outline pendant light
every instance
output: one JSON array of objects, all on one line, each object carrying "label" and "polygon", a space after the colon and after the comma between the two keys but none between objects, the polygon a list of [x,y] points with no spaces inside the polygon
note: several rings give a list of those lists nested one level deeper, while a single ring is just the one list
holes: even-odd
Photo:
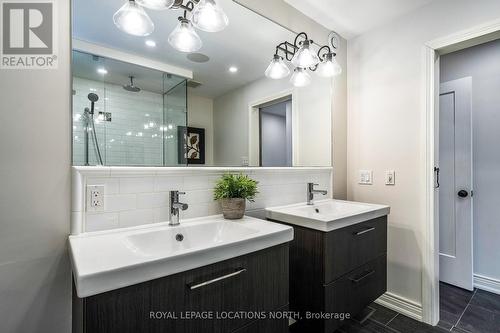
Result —
[{"label": "pendant light", "polygon": [[286,77],[290,74],[290,70],[283,60],[283,58],[276,54],[275,54],[271,62],[265,72],[266,76],[272,79],[281,79]]},{"label": "pendant light", "polygon": [[178,50],[178,51],[190,53],[198,51],[202,46],[202,42],[200,38],[194,29],[192,23],[187,19],[183,17],[179,17],[179,23],[172,33],[169,35],[168,40],[171,46]]},{"label": "pendant light", "polygon": [[292,64],[296,67],[306,68],[313,67],[319,64],[320,60],[316,52],[312,49],[311,40],[306,39],[302,43],[298,51],[294,55],[292,59]]},{"label": "pendant light", "polygon": [[222,30],[227,27],[229,23],[227,16],[220,6],[217,4],[215,0],[200,0],[198,4],[196,4],[192,13],[192,21],[194,26],[199,29],[208,32],[218,32]]},{"label": "pendant light", "polygon": [[175,0],[136,0],[139,5],[146,8],[154,10],[162,10],[169,9],[174,4]]},{"label": "pendant light", "polygon": [[290,81],[295,87],[303,87],[308,86],[311,82],[311,77],[307,71],[304,68],[296,67]]},{"label": "pendant light", "polygon": [[342,72],[342,68],[338,63],[333,53],[329,53],[324,56],[324,58],[322,61],[318,66],[317,70],[317,74],[320,76],[328,78],[340,75]]},{"label": "pendant light", "polygon": [[113,18],[114,24],[121,30],[129,34],[136,36],[145,36],[149,35],[153,32],[154,28],[154,24],[149,17],[142,7],[141,7],[133,0],[129,0],[114,14]]}]

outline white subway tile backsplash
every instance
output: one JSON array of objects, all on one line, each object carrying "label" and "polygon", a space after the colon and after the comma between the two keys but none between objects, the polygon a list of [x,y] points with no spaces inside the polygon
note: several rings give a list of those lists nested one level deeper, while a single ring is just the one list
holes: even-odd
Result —
[{"label": "white subway tile backsplash", "polygon": [[153,215],[154,223],[166,222],[169,221],[169,207],[163,207],[159,208],[155,208],[153,211]]},{"label": "white subway tile backsplash", "polygon": [[[72,213],[72,234],[77,233],[135,226],[150,223],[167,222],[169,217],[169,191],[174,190],[183,191],[187,194],[180,197],[180,201],[190,204],[188,210],[181,213],[181,219],[193,218],[221,213],[220,203],[213,200],[213,188],[216,182],[227,170],[179,168],[127,168],[123,167],[103,168],[75,168],[81,179],[79,189],[75,187],[73,201],[85,201],[80,190],[88,185],[105,185],[105,213],[92,213],[82,212],[77,215]],[[319,184],[319,188],[329,190],[331,198],[331,169],[305,169],[288,170],[250,169],[243,172],[259,182],[259,193],[254,202],[247,202],[247,210],[260,210],[268,207],[302,202],[306,201],[306,182],[315,182]],[[79,203],[75,202],[74,206],[78,207]],[[238,169],[230,172],[240,172]]]},{"label": "white subway tile backsplash", "polygon": [[169,192],[161,192],[159,193],[145,193],[137,194],[137,208],[139,209],[152,208],[169,207]]},{"label": "white subway tile backsplash", "polygon": [[119,179],[117,178],[91,177],[87,180],[87,185],[104,185],[105,187],[105,195],[117,194],[120,192],[119,189]]},{"label": "white subway tile backsplash", "polygon": [[118,213],[98,213],[94,214],[87,214],[85,221],[85,230],[86,232],[106,230],[112,229],[119,228],[119,217]]},{"label": "white subway tile backsplash", "polygon": [[120,194],[116,195],[104,195],[104,208],[105,212],[116,212],[136,209],[137,205],[137,198],[136,194]]},{"label": "white subway tile backsplash", "polygon": [[155,183],[155,191],[161,192],[160,191],[182,190],[184,189],[183,178],[182,176],[161,176],[156,178]]},{"label": "white subway tile backsplash", "polygon": [[147,176],[145,177],[124,178],[120,178],[120,193],[140,193],[153,192],[154,188],[154,178]]},{"label": "white subway tile backsplash", "polygon": [[119,223],[120,227],[129,227],[153,223],[154,221],[154,213],[153,209],[139,209],[137,210],[132,210],[130,211],[120,212],[119,220],[120,219]]},{"label": "white subway tile backsplash", "polygon": [[191,176],[187,175],[189,176],[184,177],[184,190],[190,190],[205,189],[209,188],[209,176],[197,176],[195,175]]}]

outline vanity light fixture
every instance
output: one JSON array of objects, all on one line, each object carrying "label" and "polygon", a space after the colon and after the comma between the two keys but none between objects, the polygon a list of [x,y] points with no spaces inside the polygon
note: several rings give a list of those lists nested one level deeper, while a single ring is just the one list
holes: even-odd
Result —
[{"label": "vanity light fixture", "polygon": [[174,30],[169,36],[168,41],[174,48],[182,52],[194,52],[200,49],[202,45],[201,40],[194,28],[209,32],[219,32],[229,25],[229,21],[227,15],[215,0],[127,0],[124,6],[117,11],[113,18],[116,26],[124,32],[137,36],[146,36],[152,33],[154,29],[154,24],[142,7],[155,10],[162,10],[166,9],[177,10],[184,10],[184,15],[179,17],[179,23]]},{"label": "vanity light fixture", "polygon": [[145,36],[149,35],[153,32],[154,28],[154,24],[147,14],[144,9],[135,2],[135,0],[127,0],[125,4],[114,14],[113,19],[115,25],[121,30],[129,34],[136,36]]},{"label": "vanity light fixture", "polygon": [[217,32],[221,31],[227,27],[229,22],[227,16],[221,7],[213,0],[200,0],[198,4],[195,7],[192,13],[192,20],[195,27],[201,30],[208,32]]},{"label": "vanity light fixture", "polygon": [[304,87],[310,84],[311,82],[311,76],[304,68],[298,67],[294,69],[294,72],[290,80],[291,83],[296,87]]},{"label": "vanity light fixture", "polygon": [[300,32],[295,38],[293,43],[287,41],[280,43],[277,47],[272,60],[265,72],[266,76],[272,79],[282,79],[286,77],[290,74],[290,70],[284,60],[285,59],[293,65],[294,69],[290,82],[297,87],[304,87],[311,83],[311,77],[308,72],[308,70],[315,72],[320,76],[328,78],[341,74],[342,70],[336,59],[336,55],[338,36],[336,33],[332,32],[329,36],[330,45],[321,46],[317,52],[314,50],[314,42],[309,38],[305,32]]},{"label": "vanity light fixture", "polygon": [[182,52],[192,53],[198,51],[202,46],[202,42],[199,36],[196,32],[192,25],[191,21],[183,17],[179,17],[179,23],[172,33],[169,35],[168,40],[169,44],[176,49]]},{"label": "vanity light fixture", "polygon": [[270,64],[266,70],[265,73],[266,76],[273,79],[282,79],[286,77],[290,74],[290,70],[283,60],[283,58],[277,54],[275,54]]},{"label": "vanity light fixture", "polygon": [[146,8],[154,10],[163,10],[168,9],[173,5],[175,1],[173,0],[136,0],[139,5]]}]

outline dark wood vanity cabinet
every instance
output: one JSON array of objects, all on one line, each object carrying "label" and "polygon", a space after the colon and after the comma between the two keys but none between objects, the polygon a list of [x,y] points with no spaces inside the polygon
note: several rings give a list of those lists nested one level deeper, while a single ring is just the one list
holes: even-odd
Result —
[{"label": "dark wood vanity cabinet", "polygon": [[[324,232],[294,225],[294,239],[290,244],[290,310],[300,312],[302,319],[296,324],[299,332],[319,332],[332,333],[344,323],[341,319],[333,317],[336,314],[349,313],[351,317],[355,316],[373,301],[386,292],[387,276],[386,260],[387,244],[387,216],[377,218],[329,232]],[[333,315],[331,319],[325,318],[313,319],[307,314],[320,314]]]},{"label": "dark wood vanity cabinet", "polygon": [[[288,331],[288,319],[284,318],[279,320],[269,319],[269,311],[287,311],[289,300],[289,247],[287,243],[277,246],[221,262],[162,278],[81,299],[74,296],[74,332],[97,333],[123,333],[156,332],[160,333],[241,332],[284,333]],[[206,285],[206,281],[216,281]]]}]

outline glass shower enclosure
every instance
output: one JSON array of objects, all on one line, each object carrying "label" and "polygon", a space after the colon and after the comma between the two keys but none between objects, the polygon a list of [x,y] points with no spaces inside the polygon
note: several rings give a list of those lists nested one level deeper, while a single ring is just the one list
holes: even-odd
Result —
[{"label": "glass shower enclosure", "polygon": [[73,125],[73,165],[140,166],[183,166],[184,145],[179,143],[179,131],[187,125],[187,83],[186,78],[144,67],[73,50],[73,103],[72,107]]}]

